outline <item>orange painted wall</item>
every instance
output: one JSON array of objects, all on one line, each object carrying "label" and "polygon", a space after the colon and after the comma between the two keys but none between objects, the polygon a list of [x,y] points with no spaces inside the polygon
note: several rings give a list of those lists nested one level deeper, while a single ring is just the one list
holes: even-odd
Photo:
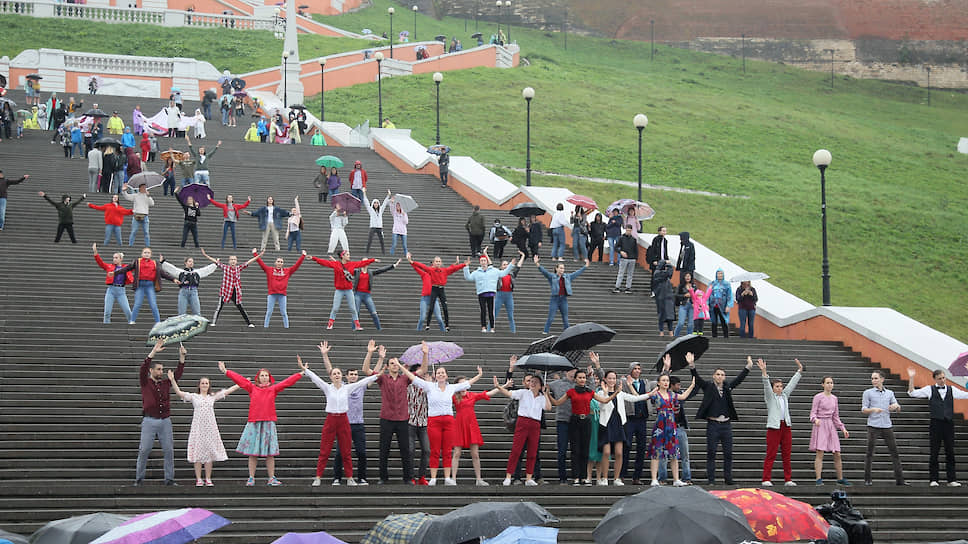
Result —
[{"label": "orange painted wall", "polygon": [[463,69],[474,66],[485,66],[492,67],[496,66],[496,55],[493,48],[482,48],[463,52],[459,54],[447,55],[434,58],[428,59],[415,63],[413,69],[414,73],[430,73],[438,71],[454,70]]}]

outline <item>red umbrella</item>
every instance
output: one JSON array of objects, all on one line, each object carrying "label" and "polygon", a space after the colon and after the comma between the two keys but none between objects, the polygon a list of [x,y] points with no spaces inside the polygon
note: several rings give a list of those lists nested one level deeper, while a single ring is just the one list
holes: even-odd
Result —
[{"label": "red umbrella", "polygon": [[758,539],[771,542],[784,542],[825,539],[830,525],[811,505],[791,499],[779,493],[757,488],[742,488],[733,490],[712,490],[710,493],[739,507],[742,511]]},{"label": "red umbrella", "polygon": [[586,196],[574,194],[566,198],[566,202],[576,205],[580,206],[587,210],[593,210],[598,208],[597,203],[591,198]]}]

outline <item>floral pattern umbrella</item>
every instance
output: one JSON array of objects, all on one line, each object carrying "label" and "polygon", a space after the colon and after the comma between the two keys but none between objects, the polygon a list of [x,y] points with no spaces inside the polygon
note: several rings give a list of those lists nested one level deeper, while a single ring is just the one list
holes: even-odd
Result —
[{"label": "floral pattern umbrella", "polygon": [[[464,355],[464,351],[462,347],[452,342],[437,341],[428,343],[429,350],[429,360],[431,364],[443,364],[455,360]],[[400,358],[401,362],[409,366],[418,365],[422,364],[422,348],[421,344],[416,344],[407,349]]]},{"label": "floral pattern umbrella", "polygon": [[636,218],[640,220],[650,220],[655,214],[654,209],[646,203],[630,199],[621,199],[609,205],[606,210],[609,214],[616,208],[626,215],[629,209],[634,209]]},{"label": "floral pattern umbrella", "polygon": [[811,505],[787,497],[779,493],[763,489],[749,488],[743,488],[732,490],[714,490],[710,493],[739,507],[759,540],[773,542],[786,542],[825,539],[830,525]]}]

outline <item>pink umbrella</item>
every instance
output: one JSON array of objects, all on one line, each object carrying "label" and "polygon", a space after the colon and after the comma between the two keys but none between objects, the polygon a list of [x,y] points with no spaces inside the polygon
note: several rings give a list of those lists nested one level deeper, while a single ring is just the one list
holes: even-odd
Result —
[{"label": "pink umbrella", "polygon": [[566,202],[580,206],[587,210],[593,210],[598,208],[597,204],[594,199],[586,196],[574,194],[566,198]]},{"label": "pink umbrella", "polygon": [[968,376],[968,352],[964,352],[959,355],[951,364],[949,367],[949,371],[955,376]]},{"label": "pink umbrella", "polygon": [[[431,364],[443,364],[454,360],[464,355],[464,350],[457,344],[450,342],[437,341],[428,343],[429,351],[429,360]],[[403,363],[409,366],[420,365],[422,362],[422,349],[421,344],[416,344],[406,350],[399,360]]]}]

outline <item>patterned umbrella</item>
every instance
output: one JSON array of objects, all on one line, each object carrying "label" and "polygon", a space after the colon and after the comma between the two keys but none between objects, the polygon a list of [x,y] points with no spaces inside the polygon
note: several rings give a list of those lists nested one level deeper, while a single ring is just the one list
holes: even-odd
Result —
[{"label": "patterned umbrella", "polygon": [[655,214],[655,212],[651,206],[646,203],[630,199],[620,199],[609,205],[606,210],[609,214],[615,209],[619,210],[625,215],[629,209],[635,209],[635,216],[640,220],[650,220]]},{"label": "patterned umbrella", "polygon": [[376,524],[361,540],[361,544],[410,544],[412,538],[426,520],[436,517],[422,512],[408,514],[390,515]]},{"label": "patterned umbrella", "polygon": [[181,509],[148,513],[137,516],[101,536],[90,544],[187,544],[232,522],[207,510],[199,508],[185,508]]},{"label": "patterned umbrella", "polygon": [[803,502],[791,499],[779,493],[763,489],[749,488],[743,488],[732,490],[712,490],[712,494],[737,506],[742,510],[750,526],[759,540],[773,542],[785,542],[807,540],[825,539],[830,525],[812,506]]},{"label": "patterned umbrella", "polygon": [[581,195],[573,194],[566,199],[566,202],[580,206],[587,210],[592,210],[597,209],[598,205],[593,198]]},{"label": "patterned umbrella", "polygon": [[341,209],[350,214],[360,212],[362,208],[362,204],[360,200],[349,192],[343,192],[333,196],[331,200],[334,209],[338,204]]},{"label": "patterned umbrella", "polygon": [[451,147],[443,144],[437,144],[431,146],[426,149],[429,154],[440,155],[451,152]]},{"label": "patterned umbrella", "polygon": [[209,321],[202,316],[186,314],[183,314],[171,317],[155,324],[150,331],[145,345],[152,346],[159,340],[163,340],[165,345],[184,341],[204,332],[207,328]]},{"label": "patterned umbrella", "polygon": [[[427,343],[430,349],[429,354],[429,359],[431,364],[443,364],[454,360],[464,355],[464,350],[456,343],[439,341]],[[401,362],[409,366],[418,365],[422,363],[422,351],[421,344],[416,344],[407,349],[400,358]]]}]

